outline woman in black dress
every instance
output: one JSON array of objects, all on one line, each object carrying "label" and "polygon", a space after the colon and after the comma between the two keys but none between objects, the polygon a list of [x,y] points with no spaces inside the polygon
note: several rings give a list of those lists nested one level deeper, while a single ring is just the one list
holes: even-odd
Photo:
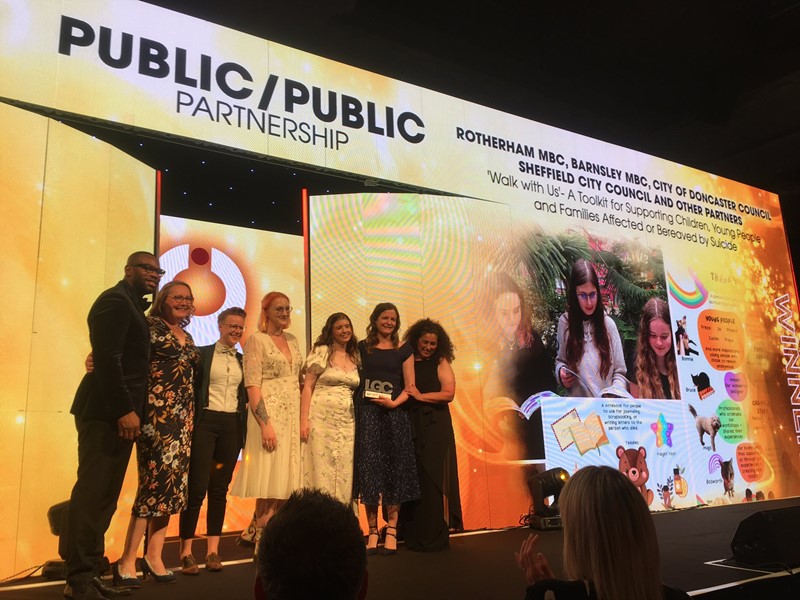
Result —
[{"label": "woman in black dress", "polygon": [[421,492],[421,499],[403,504],[401,520],[406,547],[416,551],[438,551],[449,547],[449,531],[463,529],[455,440],[448,404],[455,398],[455,379],[451,363],[454,359],[454,349],[449,336],[439,323],[430,319],[422,319],[411,326],[404,336],[405,342],[414,349],[415,385],[405,388],[411,397],[407,405],[413,429],[415,457]]},{"label": "woman in black dress", "polygon": [[356,455],[355,494],[365,506],[369,530],[367,553],[376,554],[379,538],[377,520],[379,501],[386,507],[387,525],[383,554],[395,554],[397,546],[396,528],[401,503],[419,498],[419,483],[417,477],[409,417],[403,405],[409,397],[403,387],[414,384],[413,351],[409,344],[400,345],[398,332],[400,325],[399,313],[395,305],[381,302],[373,310],[365,339],[358,343],[362,368],[361,380],[363,390],[356,399]]},{"label": "woman in black dress", "polygon": [[141,582],[134,576],[136,553],[146,528],[148,533],[148,542],[142,565],[143,575],[152,574],[157,581],[170,582],[175,580],[174,574],[165,568],[162,558],[162,550],[170,515],[182,512],[187,503],[189,458],[193,422],[195,373],[200,361],[200,354],[190,334],[184,330],[194,311],[192,291],[188,285],[177,280],[166,284],[158,293],[148,316],[151,345],[147,403],[142,420],[141,433],[136,442],[138,470],[138,488],[126,537],[123,554],[113,568],[115,583],[136,588]]}]

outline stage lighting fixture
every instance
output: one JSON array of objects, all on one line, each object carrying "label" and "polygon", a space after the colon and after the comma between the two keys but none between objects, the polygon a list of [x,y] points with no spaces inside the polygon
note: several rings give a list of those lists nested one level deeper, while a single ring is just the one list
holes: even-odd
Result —
[{"label": "stage lighting fixture", "polygon": [[533,513],[530,518],[529,523],[531,528],[540,529],[556,529],[561,527],[561,519],[558,504],[560,493],[569,476],[566,470],[559,468],[555,468],[533,475],[529,480],[529,488],[533,502]]},{"label": "stage lighting fixture", "polygon": [[66,553],[67,518],[69,505],[69,501],[64,501],[50,507],[47,512],[47,516],[51,533],[59,537],[58,550],[59,554],[62,560],[50,560],[46,561],[42,568],[42,574],[45,578],[52,579],[66,579],[66,566],[64,561]]}]

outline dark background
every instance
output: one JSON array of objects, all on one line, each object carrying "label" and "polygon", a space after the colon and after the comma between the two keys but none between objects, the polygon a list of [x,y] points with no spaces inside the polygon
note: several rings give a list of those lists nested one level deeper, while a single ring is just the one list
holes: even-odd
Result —
[{"label": "dark background", "polygon": [[[423,87],[667,159],[779,194],[791,246],[800,214],[800,3],[787,0],[675,1],[667,3],[509,0],[445,2],[414,0],[391,2],[384,0],[146,0],[154,4]],[[164,172],[163,213],[299,234],[301,225],[300,189],[307,186],[312,193],[365,191],[363,178],[325,175],[193,146],[88,128]],[[403,187],[379,187],[372,191],[400,191]]]}]

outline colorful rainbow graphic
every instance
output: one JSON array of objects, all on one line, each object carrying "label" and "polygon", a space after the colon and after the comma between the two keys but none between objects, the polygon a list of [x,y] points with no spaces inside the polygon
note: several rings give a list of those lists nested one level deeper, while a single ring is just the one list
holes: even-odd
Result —
[{"label": "colorful rainbow graphic", "polygon": [[688,269],[695,286],[695,290],[691,292],[684,290],[674,279],[670,273],[667,274],[669,294],[680,304],[691,309],[698,308],[704,304],[708,297],[708,291],[692,269]]},{"label": "colorful rainbow graphic", "polygon": [[710,458],[708,464],[708,469],[709,475],[718,469],[721,469],[722,463],[722,457],[718,454],[713,454]]}]

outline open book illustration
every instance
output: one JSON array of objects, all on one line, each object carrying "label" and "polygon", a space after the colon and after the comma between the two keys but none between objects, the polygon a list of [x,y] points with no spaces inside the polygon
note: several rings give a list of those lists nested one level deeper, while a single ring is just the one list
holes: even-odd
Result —
[{"label": "open book illustration", "polygon": [[[583,388],[588,391],[591,397],[601,398],[602,397],[610,397],[634,399],[634,396],[627,390],[618,386],[609,386],[597,391],[591,386],[576,372],[567,367],[563,367],[569,374],[575,377]],[[635,386],[635,384],[626,379],[629,385]]]},{"label": "open book illustration", "polygon": [[596,412],[592,412],[582,422],[576,409],[572,409],[550,426],[560,447],[563,452],[574,443],[581,456],[593,448],[599,450],[601,446],[610,444],[601,418]]},{"label": "open book illustration", "polygon": [[542,400],[549,397],[560,397],[552,391],[542,391],[531,395],[519,406],[511,398],[502,396],[494,398],[490,400],[491,407],[494,411],[511,410],[518,412],[520,415],[529,420],[534,413],[541,408]]}]

